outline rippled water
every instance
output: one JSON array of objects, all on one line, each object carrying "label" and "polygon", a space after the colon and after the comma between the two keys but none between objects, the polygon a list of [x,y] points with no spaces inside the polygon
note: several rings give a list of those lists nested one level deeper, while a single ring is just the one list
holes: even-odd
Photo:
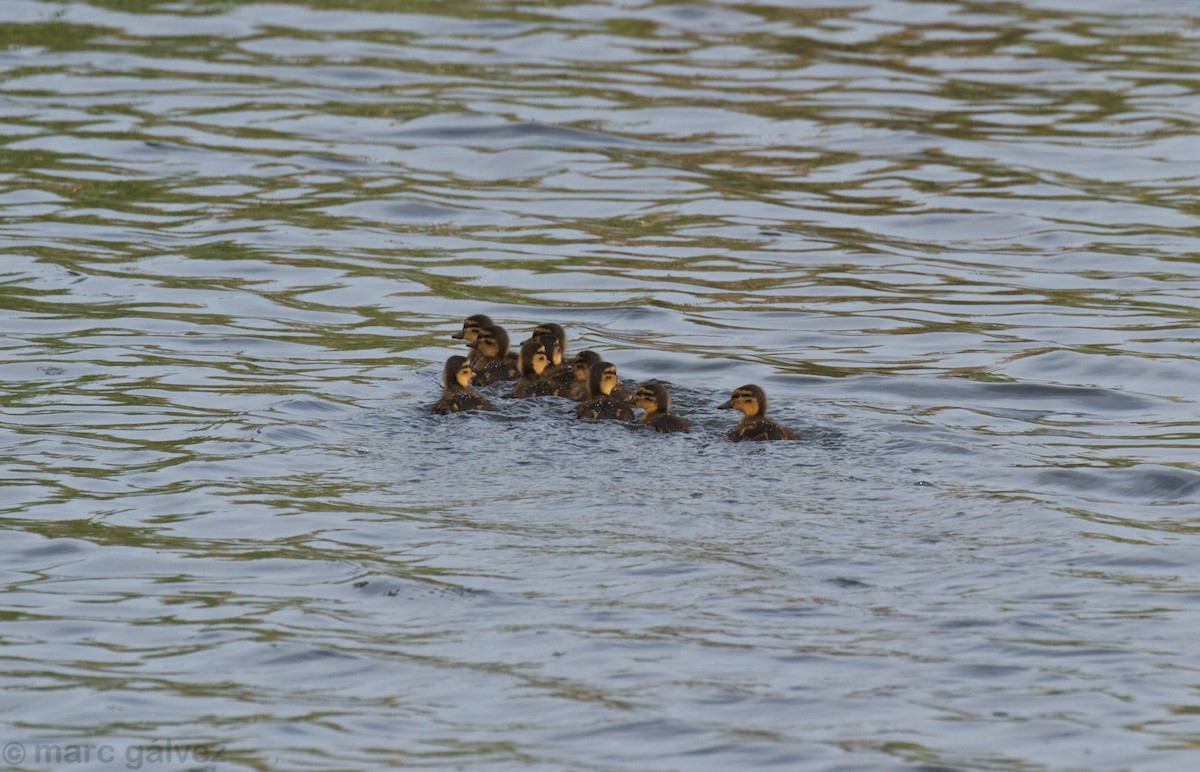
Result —
[{"label": "rippled water", "polygon": [[[144,767],[647,769],[1192,769],[1200,750],[1198,360],[1200,277],[1200,10],[1191,2],[557,2],[5,2],[0,4],[0,282],[2,393],[3,760],[17,768],[123,768],[162,746],[219,753]],[[491,314],[519,339],[545,320],[617,363],[627,383],[660,378],[696,431],[667,437],[574,419],[564,400],[497,401],[495,414],[428,415],[463,315]],[[722,436],[733,420],[715,406],[746,381],[765,386],[777,418],[801,431],[801,442],[731,445]],[[107,760],[52,755],[91,745],[113,751]]]}]

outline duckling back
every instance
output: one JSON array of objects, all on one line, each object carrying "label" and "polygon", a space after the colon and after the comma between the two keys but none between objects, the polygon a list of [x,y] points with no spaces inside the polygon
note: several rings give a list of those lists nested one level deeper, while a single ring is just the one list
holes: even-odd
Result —
[{"label": "duckling back", "polygon": [[667,434],[672,433],[690,433],[690,424],[684,419],[678,416],[667,413],[656,413],[646,417],[645,424],[659,433]]},{"label": "duckling back", "polygon": [[727,433],[727,437],[733,442],[750,441],[795,440],[797,436],[793,431],[773,420],[765,418],[745,419]]},{"label": "duckling back", "polygon": [[511,396],[519,398],[523,398],[547,396],[555,396],[555,390],[554,384],[539,379],[535,380],[523,378],[514,385]]},{"label": "duckling back", "polygon": [[509,352],[503,358],[489,359],[477,363],[477,383],[482,386],[501,381],[511,381],[519,379],[520,375],[517,367],[518,357],[514,352]]},{"label": "duckling back", "polygon": [[432,407],[432,412],[443,415],[470,410],[491,410],[492,406],[483,396],[473,390],[455,393],[444,393]]},{"label": "duckling back", "polygon": [[576,411],[577,417],[598,420],[633,420],[634,417],[629,405],[607,396],[602,396],[589,399],[579,404]]}]

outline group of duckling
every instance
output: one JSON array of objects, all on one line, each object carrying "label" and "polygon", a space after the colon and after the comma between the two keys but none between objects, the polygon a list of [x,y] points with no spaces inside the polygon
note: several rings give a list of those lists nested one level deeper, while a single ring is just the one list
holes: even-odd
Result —
[{"label": "group of duckling", "polygon": [[[577,401],[577,417],[598,420],[635,421],[634,406],[645,412],[640,421],[660,433],[690,432],[688,421],[670,412],[670,397],[665,387],[657,383],[644,383],[632,394],[619,382],[616,366],[590,350],[582,351],[566,362],[566,332],[556,323],[539,324],[517,352],[510,351],[509,333],[483,314],[466,317],[460,330],[450,337],[464,341],[469,348],[467,356],[450,356],[443,373],[444,391],[431,410],[439,415],[468,410],[490,410],[493,406],[471,385],[487,385],[500,381],[514,381],[511,397],[561,396]],[[729,400],[717,407],[741,411],[742,419],[726,435],[733,442],[796,439],[795,433],[766,416],[767,400],[761,387],[751,384],[735,389]]]}]

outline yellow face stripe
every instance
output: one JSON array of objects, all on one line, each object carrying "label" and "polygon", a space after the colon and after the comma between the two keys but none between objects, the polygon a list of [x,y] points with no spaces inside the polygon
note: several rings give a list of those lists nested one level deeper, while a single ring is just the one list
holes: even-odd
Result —
[{"label": "yellow face stripe", "polygon": [[732,393],[730,405],[747,416],[757,415],[761,412],[758,398],[754,392],[750,390],[737,389]]}]

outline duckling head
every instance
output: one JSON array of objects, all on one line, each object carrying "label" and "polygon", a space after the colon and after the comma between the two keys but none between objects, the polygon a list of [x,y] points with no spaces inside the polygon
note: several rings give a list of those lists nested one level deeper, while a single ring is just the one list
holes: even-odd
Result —
[{"label": "duckling head", "polygon": [[491,325],[479,328],[475,340],[467,344],[475,348],[484,356],[488,358],[502,358],[507,355],[509,347],[509,338],[507,332],[499,326]]},{"label": "duckling head", "polygon": [[446,388],[450,389],[456,386],[464,389],[468,387],[474,374],[467,357],[455,355],[448,358],[445,365],[443,376],[443,381]]},{"label": "duckling head", "polygon": [[[560,352],[558,360],[553,363],[557,365],[561,363],[562,357],[562,352],[565,352],[567,340],[564,329],[556,323],[543,323],[534,328],[530,339],[538,339],[547,336],[552,336],[558,343]],[[547,353],[551,356],[553,356],[552,346],[547,342]]]},{"label": "duckling head", "polygon": [[721,409],[735,409],[740,411],[748,418],[765,416],[767,408],[767,399],[763,390],[758,385],[748,384],[734,390],[730,399],[717,407]]},{"label": "duckling head", "polygon": [[590,392],[594,397],[609,396],[618,383],[618,379],[616,366],[610,362],[600,361],[592,365],[590,372],[589,383]]},{"label": "duckling head", "polygon": [[563,361],[563,349],[562,344],[555,336],[547,335],[538,336],[546,348],[549,363],[555,366],[561,365]]},{"label": "duckling head", "polygon": [[657,412],[665,413],[669,412],[670,400],[668,392],[662,385],[654,383],[640,385],[634,399],[636,405],[645,411],[646,415],[649,416]]},{"label": "duckling head", "polygon": [[578,353],[573,360],[573,369],[575,380],[584,383],[589,381],[591,366],[600,361],[600,357],[595,351],[589,350],[585,350]]},{"label": "duckling head", "polygon": [[549,362],[544,344],[539,340],[527,340],[522,345],[519,357],[519,368],[523,377],[530,379],[537,379],[546,368]]},{"label": "duckling head", "polygon": [[469,342],[475,340],[480,330],[485,327],[492,326],[494,324],[490,317],[483,314],[477,314],[466,318],[463,322],[462,329],[458,332],[450,336],[455,339],[464,339]]}]

